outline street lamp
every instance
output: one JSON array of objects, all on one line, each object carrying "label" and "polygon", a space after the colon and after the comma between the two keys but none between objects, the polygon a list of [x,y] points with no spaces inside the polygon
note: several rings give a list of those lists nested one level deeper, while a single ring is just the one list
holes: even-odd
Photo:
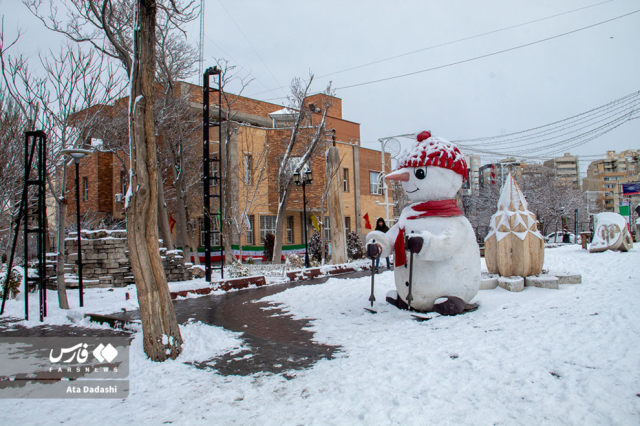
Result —
[{"label": "street lamp", "polygon": [[77,227],[78,261],[79,295],[79,306],[83,308],[83,289],[82,266],[81,243],[80,215],[79,176],[79,164],[81,159],[93,152],[89,150],[79,149],[65,149],[60,152],[64,155],[73,158],[75,165],[76,191],[76,213]]},{"label": "street lamp", "polygon": [[299,171],[294,173],[294,183],[298,186],[302,185],[303,193],[303,218],[304,226],[305,252],[305,269],[310,267],[307,242],[307,230],[306,207],[306,193],[305,189],[306,185],[312,184],[313,179],[311,170],[307,168],[302,177]]}]

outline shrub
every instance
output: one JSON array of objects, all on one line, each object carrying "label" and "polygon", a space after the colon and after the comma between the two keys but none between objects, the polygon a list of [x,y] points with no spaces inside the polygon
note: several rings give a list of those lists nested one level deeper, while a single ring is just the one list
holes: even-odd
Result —
[{"label": "shrub", "polygon": [[[21,273],[14,269],[11,273],[8,284],[9,297],[13,299],[17,297],[20,292],[20,288],[21,284],[23,278]],[[0,272],[0,294],[1,296],[4,288],[4,284],[6,276],[6,264]]]},{"label": "shrub", "polygon": [[[308,249],[310,258],[320,262],[322,259],[322,240],[320,235],[318,232],[314,232],[314,233],[308,242]],[[324,245],[324,253],[328,258],[328,244],[325,240]]]},{"label": "shrub", "polygon": [[301,269],[304,267],[304,263],[301,257],[296,254],[290,254],[285,257],[285,261],[288,268],[289,269]]},{"label": "shrub", "polygon": [[355,260],[360,259],[364,257],[364,248],[362,242],[359,237],[355,231],[351,231],[351,232],[347,234],[347,254],[349,259]]},{"label": "shrub", "polygon": [[272,261],[273,259],[273,253],[275,240],[275,236],[268,232],[263,240],[264,253],[264,257],[266,261]]},{"label": "shrub", "polygon": [[240,263],[234,259],[225,269],[227,270],[230,277],[233,278],[245,277],[250,275],[249,268]]}]

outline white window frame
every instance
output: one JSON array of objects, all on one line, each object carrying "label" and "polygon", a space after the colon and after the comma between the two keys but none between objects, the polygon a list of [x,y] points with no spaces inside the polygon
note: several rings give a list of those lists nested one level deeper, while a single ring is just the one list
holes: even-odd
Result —
[{"label": "white window frame", "polygon": [[371,195],[383,195],[383,186],[380,178],[381,172],[375,171],[371,171],[370,169],[369,173],[370,183],[370,191]]},{"label": "white window frame", "polygon": [[343,168],[343,192],[349,192],[349,169],[347,168]]},{"label": "white window frame", "polygon": [[244,167],[245,171],[244,176],[244,183],[247,185],[252,185],[253,169],[253,161],[252,154],[245,154],[244,157]]},{"label": "white window frame", "polygon": [[276,231],[276,216],[272,215],[260,215],[260,242],[264,241],[266,234],[269,233],[275,235]]}]

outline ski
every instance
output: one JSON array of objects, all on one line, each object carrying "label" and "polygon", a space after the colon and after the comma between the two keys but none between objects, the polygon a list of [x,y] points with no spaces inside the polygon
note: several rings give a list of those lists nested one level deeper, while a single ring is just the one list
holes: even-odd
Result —
[{"label": "ski", "polygon": [[441,315],[436,315],[430,316],[415,314],[411,314],[412,319],[413,319],[419,322],[424,322],[440,316]]}]

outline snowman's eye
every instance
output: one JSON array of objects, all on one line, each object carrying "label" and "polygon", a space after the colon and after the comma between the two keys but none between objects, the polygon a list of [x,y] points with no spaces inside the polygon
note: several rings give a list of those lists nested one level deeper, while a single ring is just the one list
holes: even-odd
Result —
[{"label": "snowman's eye", "polygon": [[414,173],[416,177],[416,178],[421,180],[425,178],[426,176],[426,170],[421,168],[417,169],[416,169]]}]

